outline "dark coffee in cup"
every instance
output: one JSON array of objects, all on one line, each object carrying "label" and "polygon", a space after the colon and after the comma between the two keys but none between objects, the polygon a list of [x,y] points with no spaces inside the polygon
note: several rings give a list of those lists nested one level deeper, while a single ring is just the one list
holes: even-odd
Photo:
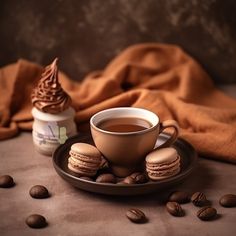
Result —
[{"label": "dark coffee in cup", "polygon": [[99,128],[106,131],[113,132],[119,132],[123,133],[128,132],[135,132],[144,130],[152,127],[152,124],[146,120],[144,119],[133,117],[121,117],[119,118],[112,118],[103,120],[96,126]]}]

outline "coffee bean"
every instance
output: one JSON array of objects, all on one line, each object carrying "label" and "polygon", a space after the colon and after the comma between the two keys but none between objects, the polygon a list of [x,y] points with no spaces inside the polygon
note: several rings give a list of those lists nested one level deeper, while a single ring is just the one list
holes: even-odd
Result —
[{"label": "coffee bean", "polygon": [[184,215],[184,212],[182,208],[179,203],[175,202],[169,202],[166,204],[166,208],[167,210],[171,215],[179,217]]},{"label": "coffee bean", "polygon": [[136,172],[126,177],[121,183],[126,184],[139,184],[147,182],[148,180],[145,174],[140,172]]},{"label": "coffee bean", "polygon": [[121,182],[124,184],[136,184],[135,179],[130,176],[128,176]]},{"label": "coffee bean", "polygon": [[15,185],[14,181],[12,177],[8,175],[2,175],[4,176],[0,176],[0,187],[3,188],[9,188],[14,186]]},{"label": "coffee bean", "polygon": [[47,222],[44,216],[38,214],[34,214],[29,216],[28,216],[25,222],[26,222],[27,225],[32,228],[42,228],[47,226]]},{"label": "coffee bean", "polygon": [[134,179],[135,183],[140,184],[142,183],[146,183],[148,181],[147,177],[144,173],[138,172],[136,172],[130,175],[130,177]]},{"label": "coffee bean", "polygon": [[127,218],[131,221],[135,223],[144,223],[148,220],[147,219],[145,215],[141,210],[137,209],[132,208],[134,209],[129,209],[126,213]]},{"label": "coffee bean", "polygon": [[214,219],[216,217],[217,213],[216,209],[212,207],[207,206],[202,208],[197,212],[197,214],[198,218],[204,221],[206,221]]},{"label": "coffee bean", "polygon": [[206,197],[204,193],[200,192],[197,192],[193,194],[191,198],[192,203],[196,206],[202,207],[203,206],[207,204],[208,202]]},{"label": "coffee bean", "polygon": [[47,189],[47,188],[41,185],[36,185],[32,187],[29,192],[30,196],[34,198],[39,199],[47,198],[49,197],[49,193]]},{"label": "coffee bean", "polygon": [[96,182],[101,183],[116,183],[116,178],[113,174],[107,173],[106,174],[102,174],[97,177]]},{"label": "coffee bean", "polygon": [[180,204],[186,203],[190,202],[190,197],[188,193],[183,191],[176,191],[172,193],[171,193],[169,197],[169,201],[172,202],[176,202]]},{"label": "coffee bean", "polygon": [[236,195],[232,194],[227,194],[223,196],[222,196],[219,201],[220,205],[224,207],[236,207]]},{"label": "coffee bean", "polygon": [[85,180],[89,181],[93,181],[93,179],[89,177],[85,176],[83,176],[79,178]]}]

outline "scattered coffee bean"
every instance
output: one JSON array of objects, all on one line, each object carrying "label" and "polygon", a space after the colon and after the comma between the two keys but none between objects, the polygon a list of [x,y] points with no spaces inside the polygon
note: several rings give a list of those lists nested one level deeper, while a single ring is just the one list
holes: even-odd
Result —
[{"label": "scattered coffee bean", "polygon": [[36,214],[34,214],[29,216],[28,216],[25,222],[26,222],[27,225],[32,228],[42,228],[47,226],[47,222],[44,216]]},{"label": "scattered coffee bean", "polygon": [[142,183],[146,183],[148,181],[147,177],[144,173],[138,172],[136,172],[130,175],[130,177],[134,179],[135,183],[140,184]]},{"label": "scattered coffee bean", "polygon": [[214,219],[216,217],[217,213],[216,209],[212,207],[207,206],[202,208],[197,212],[197,214],[198,218],[204,221],[206,221]]},{"label": "scattered coffee bean", "polygon": [[131,221],[135,223],[144,223],[148,220],[147,219],[145,215],[141,210],[137,209],[132,208],[134,209],[129,209],[126,213],[127,218]]},{"label": "scattered coffee bean", "polygon": [[166,204],[166,208],[167,210],[171,215],[179,217],[184,215],[184,212],[182,208],[179,203],[175,202],[169,202]]},{"label": "scattered coffee bean", "polygon": [[172,202],[176,202],[180,204],[186,203],[190,202],[190,197],[188,193],[183,191],[176,191],[172,193],[171,193],[169,197],[169,201]]},{"label": "scattered coffee bean", "polygon": [[207,204],[208,202],[206,197],[204,193],[200,192],[197,192],[193,194],[191,198],[192,203],[196,206],[202,207],[203,206]]},{"label": "scattered coffee bean", "polygon": [[8,175],[2,175],[4,176],[0,176],[0,187],[3,188],[9,188],[14,186],[15,185],[14,181],[12,177]]},{"label": "scattered coffee bean", "polygon": [[124,184],[136,184],[135,179],[130,176],[128,176],[121,182]]},{"label": "scattered coffee bean", "polygon": [[39,199],[47,198],[49,197],[49,193],[47,189],[47,188],[41,185],[36,185],[32,187],[29,192],[30,196],[34,198]]},{"label": "scattered coffee bean", "polygon": [[101,183],[116,183],[116,178],[113,174],[107,173],[106,174],[102,174],[97,177],[96,182]]},{"label": "scattered coffee bean", "polygon": [[93,181],[93,179],[89,177],[85,176],[83,176],[79,178],[85,180],[89,181]]},{"label": "scattered coffee bean", "polygon": [[236,207],[236,195],[232,194],[227,194],[223,196],[222,196],[219,201],[220,205],[224,207]]}]

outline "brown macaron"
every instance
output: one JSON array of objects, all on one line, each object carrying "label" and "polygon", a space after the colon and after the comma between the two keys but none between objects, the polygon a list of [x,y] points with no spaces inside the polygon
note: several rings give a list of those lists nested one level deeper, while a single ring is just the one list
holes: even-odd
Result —
[{"label": "brown macaron", "polygon": [[97,171],[99,168],[102,160],[101,155],[97,148],[89,144],[83,143],[76,143],[71,146],[70,153],[69,151],[70,156],[68,160],[68,168],[72,171],[80,175],[90,177],[96,175]]},{"label": "brown macaron", "polygon": [[171,147],[167,148],[164,148],[155,150],[150,153],[146,156],[146,170],[150,179],[156,181],[171,177],[179,173],[180,171],[180,157],[175,149]]}]

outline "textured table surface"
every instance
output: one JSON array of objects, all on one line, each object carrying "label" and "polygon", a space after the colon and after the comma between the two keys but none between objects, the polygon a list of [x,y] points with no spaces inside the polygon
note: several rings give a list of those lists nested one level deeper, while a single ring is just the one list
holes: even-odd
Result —
[{"label": "textured table surface", "polygon": [[[129,197],[123,197],[107,196],[89,193],[81,190],[76,189],[68,184],[57,175],[53,167],[51,158],[39,154],[34,150],[31,133],[22,133],[14,138],[0,142],[0,175],[7,174],[14,176],[16,184],[13,188],[5,189],[0,188],[0,235],[18,236],[39,235],[66,235],[70,236],[77,235],[110,235],[114,236],[127,235],[133,235],[137,236],[142,235],[184,236],[199,235],[230,236],[236,235],[236,208],[223,208],[218,203],[218,199],[223,195],[227,193],[232,193],[236,194],[236,165],[199,158],[197,167],[193,173],[184,183],[164,192],[141,196]],[[198,209],[190,203],[182,205],[186,213],[184,217],[177,218],[169,215],[166,211],[162,201],[173,189],[184,190],[191,192],[203,191],[217,210],[220,215],[214,221],[208,222],[201,221],[195,216]],[[132,207],[136,207],[144,211],[149,220],[147,224],[132,224],[125,216],[126,211]],[[31,229],[25,223],[25,218],[29,215],[35,213],[42,214],[47,218],[49,225],[43,229]],[[47,199],[34,199],[29,196],[29,189],[35,184],[41,184],[46,186],[51,193],[51,197]],[[231,94],[236,93],[236,87],[226,88],[223,89]]]}]

